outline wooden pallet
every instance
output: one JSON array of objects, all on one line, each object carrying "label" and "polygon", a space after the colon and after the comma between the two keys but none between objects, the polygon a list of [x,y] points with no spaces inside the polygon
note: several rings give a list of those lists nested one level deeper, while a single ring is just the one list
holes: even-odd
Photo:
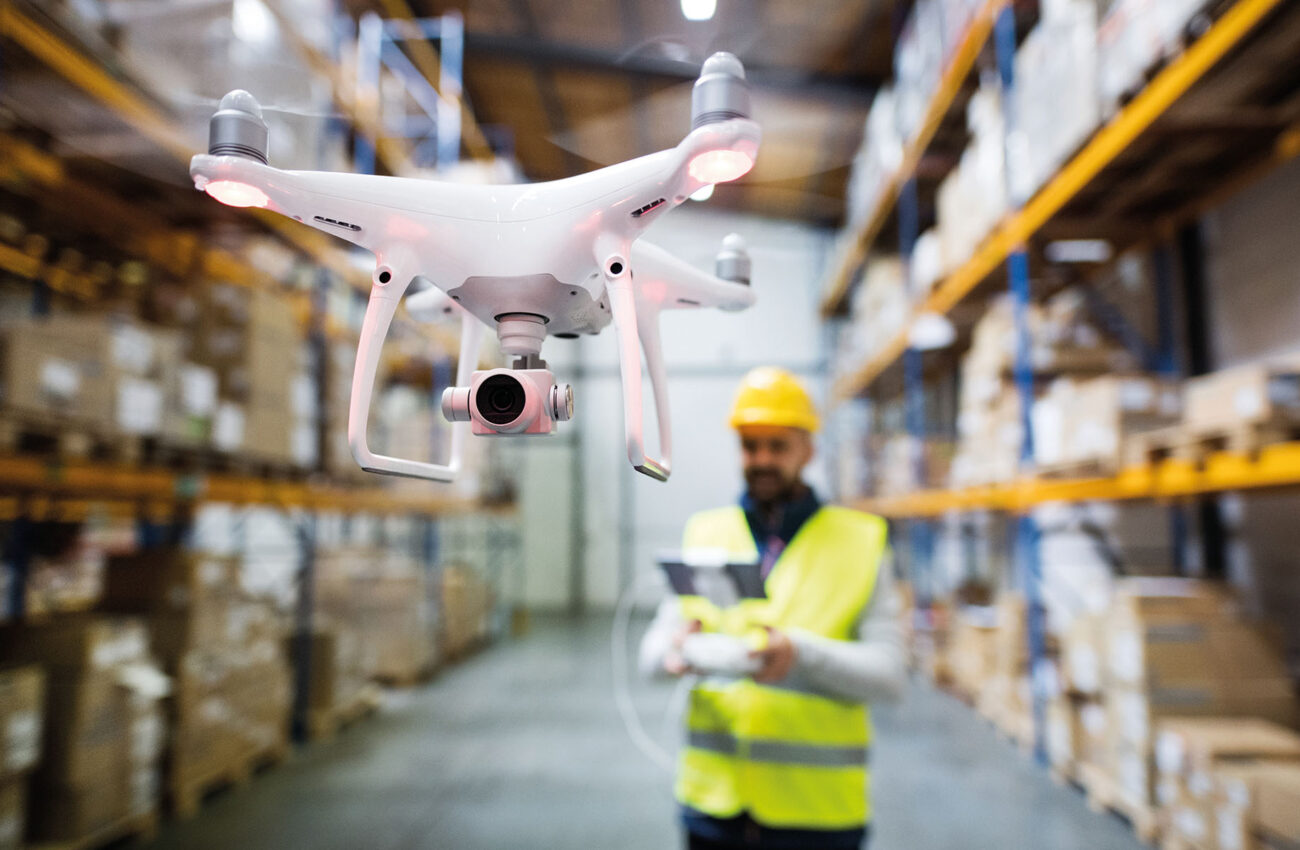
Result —
[{"label": "wooden pallet", "polygon": [[369,687],[362,690],[350,704],[329,709],[318,709],[310,711],[308,716],[307,733],[310,740],[326,740],[331,739],[343,730],[376,712],[382,699],[377,688]]},{"label": "wooden pallet", "polygon": [[1201,844],[1190,841],[1178,835],[1171,833],[1167,833],[1162,839],[1159,845],[1160,850],[1205,850],[1205,846]]},{"label": "wooden pallet", "polygon": [[172,776],[169,783],[169,795],[172,811],[179,819],[188,819],[197,814],[204,801],[215,795],[227,790],[245,787],[255,775],[283,762],[288,757],[289,749],[287,741],[282,741],[267,747],[252,751],[233,759],[229,764],[205,772],[183,777]]},{"label": "wooden pallet", "polygon": [[1207,425],[1184,424],[1133,435],[1126,438],[1124,452],[1127,463],[1133,465],[1157,464],[1170,459],[1183,461],[1199,466],[1213,453],[1228,452],[1254,458],[1267,446],[1300,439],[1300,423],[1280,419],[1250,423]]},{"label": "wooden pallet", "polygon": [[1155,844],[1160,837],[1160,826],[1156,809],[1149,804],[1135,799],[1124,791],[1105,771],[1093,765],[1079,765],[1078,778],[1085,792],[1089,809],[1096,812],[1109,811],[1128,821],[1138,838],[1144,843]]},{"label": "wooden pallet", "polygon": [[1064,479],[1107,478],[1116,476],[1121,470],[1123,457],[1117,455],[1113,457],[1088,459],[1054,464],[1038,465],[1035,470],[1040,478]]},{"label": "wooden pallet", "polygon": [[152,811],[147,813],[128,816],[81,838],[70,840],[41,843],[28,846],[28,850],[94,850],[132,840],[139,842],[150,842],[156,837],[158,829],[158,812]]},{"label": "wooden pallet", "polygon": [[417,670],[406,672],[400,675],[383,674],[373,677],[376,683],[386,687],[405,689],[419,686],[432,681],[439,669],[439,664],[432,662]]},{"label": "wooden pallet", "polygon": [[46,456],[69,461],[100,459],[131,463],[137,462],[141,453],[141,437],[107,432],[89,423],[48,414],[20,411],[6,410],[0,413],[0,453],[12,455],[22,454]]}]

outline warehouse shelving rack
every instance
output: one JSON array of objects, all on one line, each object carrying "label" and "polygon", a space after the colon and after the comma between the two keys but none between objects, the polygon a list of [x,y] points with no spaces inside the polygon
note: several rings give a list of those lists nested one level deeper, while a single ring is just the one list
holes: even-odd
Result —
[{"label": "warehouse shelving rack", "polygon": [[[1145,133],[1283,4],[1282,0],[1236,0],[1204,33],[1164,67],[1022,206],[1011,211],[969,259],[920,300],[904,324],[872,357],[832,388],[837,402],[868,394],[885,374],[901,364],[906,430],[919,446],[925,437],[924,354],[910,345],[911,328],[924,313],[948,314],[983,287],[1004,263],[1014,319],[1015,353],[1013,375],[1022,410],[1021,478],[1007,484],[951,490],[925,490],[900,496],[857,500],[852,506],[905,522],[910,566],[915,580],[927,573],[934,549],[933,519],[947,515],[994,511],[1011,515],[1013,559],[1026,592],[1037,755],[1045,760],[1045,694],[1038,681],[1038,666],[1046,653],[1037,528],[1031,509],[1042,503],[1149,499],[1170,503],[1171,527],[1179,538],[1186,523],[1182,503],[1199,496],[1252,489],[1300,485],[1300,442],[1266,446],[1253,456],[1227,451],[1211,453],[1194,462],[1178,458],[1126,468],[1109,478],[1048,479],[1029,474],[1033,453],[1032,407],[1035,375],[1029,356],[1028,306],[1031,301],[1029,239],[1049,233],[1055,217],[1079,198],[1105,190],[1105,172],[1144,139]],[[1155,347],[1147,346],[1105,302],[1119,336],[1149,369],[1170,377],[1179,374],[1172,324],[1172,235],[1206,210],[1300,152],[1300,125],[1279,127],[1269,146],[1250,149],[1246,166],[1236,161],[1227,180],[1182,196],[1142,237],[1124,246],[1153,248],[1160,336]],[[900,253],[906,270],[918,233],[917,164],[933,137],[921,134],[910,146],[902,167],[861,229],[844,237],[848,247],[833,261],[822,311],[828,317],[844,314],[856,275],[891,213],[897,215]],[[1012,103],[1016,25],[1012,8],[993,2],[984,12],[992,17],[991,31],[980,18],[948,69],[927,116],[949,111],[962,76],[970,73],[985,41],[992,38],[1005,103]],[[924,481],[924,459],[917,450],[915,480]],[[1082,228],[1104,229],[1095,218]],[[1214,530],[1203,527],[1208,546]]]},{"label": "warehouse shelving rack", "polygon": [[[1238,0],[1206,33],[1165,67],[1130,103],[1119,111],[1023,208],[1008,216],[968,261],[938,284],[917,308],[907,323],[868,361],[834,388],[836,399],[844,400],[865,391],[906,352],[911,325],[921,313],[947,314],[974,291],[1027,240],[1041,231],[1059,211],[1082,191],[1154,123],[1167,110],[1251,32],[1270,13],[1282,5],[1284,0]],[[1209,197],[1174,212],[1157,228],[1166,230],[1202,211],[1207,205],[1274,166],[1300,155],[1300,127],[1281,134],[1271,157]],[[874,230],[865,228],[859,237],[863,245],[854,262],[846,257],[837,264],[831,276],[823,310],[829,315],[842,312],[851,289],[852,276],[870,248],[880,225]],[[894,201],[887,196],[870,220],[884,219],[891,211]],[[912,169],[903,173],[913,175],[919,154],[904,160]],[[951,103],[951,92],[941,88],[939,95]],[[945,102],[937,100],[932,112],[945,107]]]},{"label": "warehouse shelving rack", "polygon": [[[282,480],[245,475],[131,466],[121,463],[0,455],[0,522],[10,525],[5,558],[11,572],[7,592],[10,617],[23,616],[33,525],[42,522],[78,522],[97,509],[135,520],[137,541],[144,546],[181,543],[194,508],[205,503],[226,503],[242,508],[265,506],[285,512],[294,522],[299,550],[297,632],[311,635],[318,520],[320,514],[406,516],[418,519],[421,555],[431,571],[438,562],[441,519],[470,515],[485,517],[483,548],[498,579],[502,563],[519,544],[513,503],[490,504],[477,500],[331,482],[300,476]],[[194,276],[246,286],[275,286],[278,282],[229,251],[205,246],[197,234],[180,230],[110,192],[69,175],[60,159],[16,137],[0,136],[0,181],[31,185],[40,199],[90,205],[109,230],[101,235],[124,239],[123,252],[177,276]],[[206,146],[183,131],[147,97],[57,31],[57,24],[39,9],[11,0],[0,0],[0,40],[14,45],[104,107],[183,166]],[[403,0],[384,0],[391,19],[371,22],[379,27],[376,62],[401,38],[437,35],[445,45],[441,59],[431,46],[417,41],[405,67],[392,58],[385,64],[411,86],[424,86],[417,97],[444,120],[437,140],[440,163],[459,156],[462,139],[472,155],[491,158],[492,150],[460,95],[463,28],[458,18],[418,20]],[[332,238],[262,210],[248,210],[271,232],[320,266],[319,284],[336,277],[360,294],[369,293],[370,279]],[[389,167],[410,166],[403,141],[379,139],[380,126],[365,118],[355,99],[341,96],[342,66],[297,38],[297,29],[268,2],[309,63],[331,80],[334,97],[363,149],[368,144],[394,157]],[[61,272],[39,252],[0,244],[0,270],[40,284]],[[286,293],[319,348],[327,339],[348,339],[347,330],[329,327],[322,314],[319,286],[316,293]],[[294,654],[296,734],[304,738],[311,661],[309,640],[299,642]],[[441,351],[455,350],[445,333],[419,328],[399,315],[400,326],[430,338]],[[445,360],[433,363],[434,388],[451,373]],[[454,139],[445,130],[448,122],[458,130]]]},{"label": "warehouse shelving rack", "polygon": [[989,0],[973,18],[942,74],[937,89],[928,106],[914,138],[906,146],[899,167],[882,188],[880,196],[860,228],[846,236],[829,272],[822,304],[823,315],[829,317],[843,312],[853,287],[853,277],[883,230],[889,217],[908,191],[908,185],[914,180],[917,169],[943,123],[952,120],[957,99],[991,36],[996,18],[1008,4],[1008,0]]}]

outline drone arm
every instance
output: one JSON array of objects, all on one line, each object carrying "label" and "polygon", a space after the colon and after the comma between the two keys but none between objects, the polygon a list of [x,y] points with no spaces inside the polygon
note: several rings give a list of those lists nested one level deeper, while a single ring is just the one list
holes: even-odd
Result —
[{"label": "drone arm", "polygon": [[[368,446],[367,429],[373,389],[384,341],[400,300],[411,279],[409,274],[402,278],[389,271],[392,283],[374,285],[363,323],[352,383],[349,411],[348,437],[353,456],[361,467],[370,472],[446,482],[453,481],[460,470],[466,423],[453,424],[450,458],[446,466],[392,457],[373,453]],[[468,385],[477,361],[484,326],[467,312],[462,314],[462,332],[457,385]]]}]

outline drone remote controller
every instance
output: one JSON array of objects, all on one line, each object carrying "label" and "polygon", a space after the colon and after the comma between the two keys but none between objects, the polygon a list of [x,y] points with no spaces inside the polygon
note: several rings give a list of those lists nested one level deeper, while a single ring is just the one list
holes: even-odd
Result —
[{"label": "drone remote controller", "polygon": [[714,633],[694,633],[685,637],[682,646],[682,657],[689,667],[703,674],[712,675],[740,676],[751,675],[761,669],[761,660],[751,655],[751,645],[743,639],[730,635]]},{"label": "drone remote controller", "polygon": [[[470,186],[403,177],[281,170],[267,164],[268,129],[256,100],[244,90],[227,93],[210,124],[209,152],[192,158],[190,172],[196,187],[227,205],[266,208],[370,250],[377,258],[351,386],[348,433],[353,456],[367,471],[442,481],[453,481],[460,468],[466,424],[478,435],[549,434],[573,413],[572,389],[556,382],[540,356],[544,338],[596,334],[612,323],[618,337],[627,455],[638,472],[666,481],[671,471],[670,413],[658,320],[663,310],[700,307],[742,310],[754,304],[748,255],[738,235],[725,239],[713,275],[699,270],[639,238],[650,225],[704,186],[737,179],[753,168],[761,129],[751,118],[743,65],[731,54],[717,53],[706,61],[692,93],[692,129],[676,147],[568,179],[529,185]],[[460,315],[462,334],[456,384],[443,395],[443,414],[455,423],[447,464],[434,464],[376,454],[368,446],[367,423],[382,346],[400,302],[416,281],[418,290],[408,299],[413,315]],[[645,359],[658,419],[658,457],[648,456],[643,435],[642,354]],[[513,359],[508,369],[475,372],[484,326],[496,330],[503,351]]]}]

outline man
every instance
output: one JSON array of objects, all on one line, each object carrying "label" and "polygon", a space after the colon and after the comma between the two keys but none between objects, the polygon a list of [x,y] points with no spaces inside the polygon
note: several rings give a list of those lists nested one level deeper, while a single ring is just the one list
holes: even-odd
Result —
[{"label": "man", "polygon": [[791,373],[760,367],[743,378],[729,422],[739,433],[746,490],[738,506],[696,513],[686,525],[683,548],[727,549],[732,559],[760,562],[768,600],[747,606],[738,623],[736,608],[723,611],[697,596],[665,601],[641,646],[641,668],[679,676],[690,672],[678,651],[687,634],[699,630],[756,633],[767,640],[752,653],[761,664],[751,678],[700,678],[692,688],[687,716],[687,738],[679,760],[676,787],[690,850],[734,848],[860,848],[865,845],[870,815],[867,757],[871,733],[867,702],[899,697],[905,678],[898,600],[885,560],[887,530],[881,518],[821,504],[801,476],[813,455],[812,436],[820,424],[812,400]]}]

